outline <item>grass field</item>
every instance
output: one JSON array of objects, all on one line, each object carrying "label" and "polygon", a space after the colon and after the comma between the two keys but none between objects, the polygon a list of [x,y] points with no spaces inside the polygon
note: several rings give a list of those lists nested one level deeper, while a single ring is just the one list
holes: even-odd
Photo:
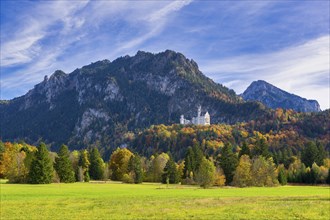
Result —
[{"label": "grass field", "polygon": [[201,189],[197,187],[184,187],[179,185],[171,186],[168,190],[165,185],[155,184],[147,184],[133,185],[117,183],[82,183],[66,184],[32,185],[7,184],[1,183],[1,219],[144,219],[148,218],[159,219],[329,219],[330,213],[330,187],[312,186],[290,186],[270,188],[227,188]]}]

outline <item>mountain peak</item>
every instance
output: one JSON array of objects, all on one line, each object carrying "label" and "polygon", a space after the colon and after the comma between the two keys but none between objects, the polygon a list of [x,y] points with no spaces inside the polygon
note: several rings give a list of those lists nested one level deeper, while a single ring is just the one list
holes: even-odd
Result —
[{"label": "mountain peak", "polygon": [[[187,59],[183,54],[169,50],[155,54],[138,50],[135,56],[126,56],[118,58],[111,62],[106,60],[95,62],[75,70],[71,73],[67,74],[59,70],[37,85],[22,97],[12,100],[6,105],[1,104],[0,113],[6,116],[0,122],[0,126],[7,128],[1,135],[4,140],[10,140],[16,138],[21,138],[35,142],[42,136],[46,142],[57,144],[66,143],[77,147],[94,143],[98,141],[103,145],[114,147],[118,146],[115,140],[123,136],[123,132],[148,127],[153,124],[171,124],[179,122],[180,115],[184,114],[188,117],[194,117],[197,106],[201,105],[207,109],[212,118],[212,123],[224,122],[229,123],[235,123],[239,121],[246,121],[267,114],[267,111],[258,104],[242,102],[235,92],[215,82],[204,75],[198,68],[197,64],[192,60]],[[21,136],[17,137],[18,130]],[[54,123],[45,123],[50,121]]]},{"label": "mountain peak", "polygon": [[319,104],[316,100],[308,100],[294,94],[291,94],[263,80],[258,80],[251,83],[249,87],[246,89],[242,95],[243,98],[248,101],[252,100],[253,101],[259,101],[265,105],[269,107],[274,109],[279,108],[288,109],[292,109],[299,112],[317,112],[321,110]]},{"label": "mountain peak", "polygon": [[51,76],[49,79],[50,80],[56,78],[60,78],[65,77],[68,75],[66,73],[61,70],[56,70]]}]

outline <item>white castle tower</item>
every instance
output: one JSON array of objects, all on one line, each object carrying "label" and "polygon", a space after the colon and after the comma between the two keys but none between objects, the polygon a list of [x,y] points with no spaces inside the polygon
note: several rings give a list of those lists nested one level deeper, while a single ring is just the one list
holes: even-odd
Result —
[{"label": "white castle tower", "polygon": [[184,115],[181,115],[180,120],[180,124],[185,124],[184,122],[185,118],[184,120]]},{"label": "white castle tower", "polygon": [[210,125],[210,116],[208,112],[203,116],[201,113],[201,106],[199,106],[198,109],[197,113],[197,117],[193,117],[191,121],[185,119],[183,114],[182,116],[181,114],[180,120],[180,124],[185,125],[189,124],[200,125]]}]

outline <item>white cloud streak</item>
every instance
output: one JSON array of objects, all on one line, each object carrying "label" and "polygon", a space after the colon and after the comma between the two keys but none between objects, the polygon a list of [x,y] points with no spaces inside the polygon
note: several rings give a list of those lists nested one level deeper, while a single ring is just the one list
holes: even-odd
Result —
[{"label": "white cloud streak", "polygon": [[217,81],[232,88],[238,93],[242,93],[252,81],[261,79],[269,82],[282,89],[309,99],[315,99],[319,101],[322,109],[330,108],[330,75],[330,59],[329,50],[330,52],[329,34],[299,45],[286,48],[276,52],[264,54],[256,54],[233,57],[226,58],[219,60],[208,60],[201,63],[201,70],[207,75]]},{"label": "white cloud streak", "polygon": [[72,15],[78,10],[86,6],[89,1],[81,1],[72,3],[64,1],[54,1],[50,3],[48,2],[40,5],[29,15],[24,15],[24,20],[14,35],[12,39],[2,42],[1,53],[1,66],[3,67],[27,63],[32,61],[42,54],[43,46],[40,41],[48,37],[49,28],[57,22],[64,22],[63,35],[67,34],[82,24],[81,20],[76,20]]},{"label": "white cloud streak", "polygon": [[[71,71],[76,68],[98,59],[115,58],[129,52],[137,50],[139,46],[151,38],[160,34],[171,19],[174,13],[190,3],[192,1],[156,2],[149,2],[141,4],[140,2],[124,1],[54,1],[43,3],[23,16],[27,19],[17,27],[17,32],[12,37],[1,41],[1,68],[3,68],[20,65],[24,65],[23,71],[21,69],[8,75],[2,75],[1,84],[2,90],[12,90],[19,87],[33,88],[31,87],[42,80],[44,75],[50,74],[57,69],[62,69],[65,71]],[[119,22],[125,22],[125,26],[140,30],[132,35],[127,36],[126,31],[106,30],[102,31],[98,30],[111,25],[115,25]],[[78,48],[70,59],[66,59],[68,50],[74,50],[70,47],[74,44]],[[97,45],[103,43],[103,45]]]}]

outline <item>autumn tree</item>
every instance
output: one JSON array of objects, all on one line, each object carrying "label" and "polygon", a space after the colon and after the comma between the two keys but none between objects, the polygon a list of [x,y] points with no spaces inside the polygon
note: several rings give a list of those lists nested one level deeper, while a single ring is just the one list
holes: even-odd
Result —
[{"label": "autumn tree", "polygon": [[70,152],[70,156],[69,156],[72,166],[73,170],[75,174],[75,179],[76,181],[80,181],[79,174],[79,164],[80,152],[78,150],[74,150]]},{"label": "autumn tree", "polygon": [[89,173],[89,168],[90,164],[88,151],[86,150],[82,150],[80,153],[79,157],[79,161],[78,164],[81,170],[83,178],[82,178],[84,182],[89,182],[90,178]]},{"label": "autumn tree", "polygon": [[252,166],[251,161],[248,155],[244,154],[245,155],[242,155],[240,159],[234,175],[233,180],[233,185],[241,187],[245,187],[253,185],[252,184],[252,179],[251,168]]},{"label": "autumn tree", "polygon": [[320,169],[320,168],[315,162],[312,164],[311,173],[311,183],[315,184],[319,182],[320,172],[321,174]]},{"label": "autumn tree", "polygon": [[223,186],[225,185],[226,179],[223,171],[220,167],[216,167],[215,175],[214,180],[214,186]]},{"label": "autumn tree", "polygon": [[47,184],[52,182],[53,174],[53,164],[51,159],[49,155],[49,151],[44,143],[41,143],[38,147],[37,151],[35,154],[35,156],[32,161],[29,173],[29,182],[33,184]]},{"label": "autumn tree", "polygon": [[104,162],[97,148],[93,148],[90,152],[90,163],[89,174],[91,179],[96,180],[102,180],[104,176],[104,166],[105,168]]},{"label": "autumn tree", "polygon": [[125,148],[117,148],[112,154],[110,158],[109,164],[109,168],[112,172],[111,179],[114,180],[122,180],[122,178],[124,174],[128,174],[128,164],[130,159],[133,154],[132,152]]},{"label": "autumn tree", "polygon": [[60,179],[60,182],[69,183],[75,182],[75,175],[70,158],[70,153],[67,146],[63,144],[60,149],[58,155],[59,156],[55,158],[55,162],[54,167]]},{"label": "autumn tree", "polygon": [[153,155],[150,159],[150,164],[148,168],[147,175],[148,180],[152,182],[161,182],[162,178],[163,171],[169,159],[169,155],[165,153],[161,153],[161,154],[154,156]]},{"label": "autumn tree", "polygon": [[278,184],[277,175],[275,165],[272,158],[265,159],[264,157],[260,156],[254,158],[252,164],[251,172],[252,174],[252,184],[255,186],[274,186]]},{"label": "autumn tree", "polygon": [[4,178],[4,166],[3,155],[5,151],[5,147],[4,143],[0,140],[0,178]]},{"label": "autumn tree", "polygon": [[1,175],[9,180],[9,182],[14,183],[22,183],[27,182],[27,180],[29,165],[26,161],[26,157],[31,153],[28,149],[24,150],[24,146],[22,144],[5,142],[3,145],[3,149],[1,154],[0,167],[0,171]]},{"label": "autumn tree", "polygon": [[234,174],[238,161],[237,156],[233,153],[232,148],[232,146],[228,143],[226,143],[222,150],[221,155],[219,158],[219,163],[224,172],[226,179],[226,185],[228,185],[232,182]]},{"label": "autumn tree", "polygon": [[215,173],[216,169],[212,161],[209,160],[204,157],[203,157],[199,166],[199,168],[197,172],[196,173],[196,180],[199,185],[204,188],[207,188],[213,185],[214,183],[215,177]]}]

